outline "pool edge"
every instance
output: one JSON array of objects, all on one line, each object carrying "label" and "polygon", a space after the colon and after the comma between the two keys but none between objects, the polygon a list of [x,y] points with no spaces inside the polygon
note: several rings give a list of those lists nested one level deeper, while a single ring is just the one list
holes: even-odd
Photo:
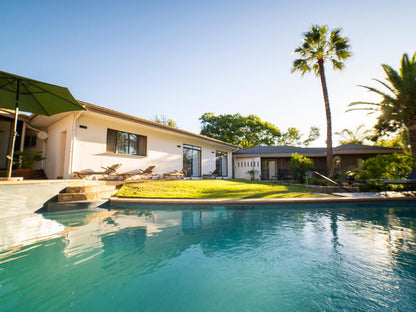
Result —
[{"label": "pool edge", "polygon": [[138,198],[121,198],[113,197],[109,199],[110,206],[114,204],[117,205],[132,205],[130,204],[139,205],[168,205],[172,206],[179,205],[235,205],[243,206],[250,205],[286,205],[313,204],[346,203],[382,202],[407,202],[416,201],[416,198],[412,197],[393,197],[389,198],[379,197],[358,197],[354,198],[338,197],[303,198],[291,198],[269,199],[160,199]]}]

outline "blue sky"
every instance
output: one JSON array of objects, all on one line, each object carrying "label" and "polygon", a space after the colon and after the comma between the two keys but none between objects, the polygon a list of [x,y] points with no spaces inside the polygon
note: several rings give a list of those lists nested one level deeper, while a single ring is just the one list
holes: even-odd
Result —
[{"label": "blue sky", "polygon": [[199,133],[200,129],[199,117],[206,112],[221,114],[231,113],[254,114],[284,130],[290,127],[296,127],[306,134],[311,126],[316,125],[321,129],[321,138],[313,145],[324,146],[326,123],[320,81],[312,73],[301,77],[299,73],[289,73],[295,56],[290,53],[299,45],[303,33],[314,23],[326,24],[331,28],[340,27],[351,42],[353,55],[342,72],[334,72],[327,66],[327,77],[334,132],[345,128],[354,129],[363,122],[370,129],[376,120],[362,112],[344,113],[351,101],[378,99],[356,85],[376,85],[371,78],[385,79],[380,65],[385,63],[398,69],[403,53],[413,54],[416,50],[414,37],[416,1],[408,0],[316,1],[169,1],[1,1],[2,23],[0,30],[2,41],[0,52],[1,70],[43,81],[68,87],[77,99],[148,119],[157,114],[163,114],[176,121],[181,129]]}]

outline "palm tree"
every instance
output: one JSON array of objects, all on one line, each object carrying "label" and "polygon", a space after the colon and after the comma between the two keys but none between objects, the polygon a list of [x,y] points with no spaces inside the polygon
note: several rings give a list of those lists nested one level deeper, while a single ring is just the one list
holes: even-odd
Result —
[{"label": "palm tree", "polygon": [[371,112],[376,112],[380,113],[375,128],[379,136],[399,130],[405,130],[408,134],[412,155],[416,160],[416,53],[409,59],[408,54],[404,53],[401,62],[401,67],[398,72],[388,65],[382,65],[383,69],[387,76],[385,82],[375,79],[373,79],[389,90],[384,92],[372,87],[365,86],[361,86],[381,96],[382,100],[378,103],[368,102],[352,102],[350,106],[360,105],[364,104],[366,107],[356,108],[352,110],[367,110]]},{"label": "palm tree", "polygon": [[348,38],[341,36],[341,28],[335,28],[329,33],[328,25],[312,25],[311,31],[304,33],[304,38],[301,45],[294,50],[294,53],[298,53],[301,57],[293,61],[292,73],[298,70],[302,76],[307,72],[314,71],[315,75],[320,77],[325,105],[327,128],[327,167],[328,175],[331,171],[333,158],[332,141],[332,133],[331,116],[328,93],[326,82],[324,67],[325,60],[331,62],[334,70],[340,70],[344,68],[344,61],[351,56],[350,46]]},{"label": "palm tree", "polygon": [[361,123],[355,130],[351,130],[346,128],[344,129],[340,132],[335,132],[335,134],[341,136],[341,140],[338,142],[341,144],[346,144],[350,143],[359,144],[364,144],[365,140],[370,140],[372,135],[373,131],[364,129],[365,125]]}]

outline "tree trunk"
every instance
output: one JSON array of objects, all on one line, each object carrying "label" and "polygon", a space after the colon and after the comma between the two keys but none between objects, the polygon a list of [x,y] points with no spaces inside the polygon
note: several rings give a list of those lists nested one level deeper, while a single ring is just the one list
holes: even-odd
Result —
[{"label": "tree trunk", "polygon": [[328,177],[331,174],[333,158],[332,137],[332,128],[331,115],[329,101],[328,93],[324,69],[324,60],[322,59],[318,59],[319,71],[320,75],[323,94],[324,98],[326,115],[327,127],[327,141],[326,139],[327,147],[327,173]]},{"label": "tree trunk", "polygon": [[416,115],[408,124],[407,126],[409,135],[409,140],[411,151],[412,156],[415,161],[416,161]]}]

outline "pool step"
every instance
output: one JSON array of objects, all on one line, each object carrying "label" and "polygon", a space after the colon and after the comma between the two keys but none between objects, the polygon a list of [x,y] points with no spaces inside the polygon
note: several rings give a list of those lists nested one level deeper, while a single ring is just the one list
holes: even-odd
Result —
[{"label": "pool step", "polygon": [[71,210],[85,209],[96,208],[103,208],[107,207],[108,201],[107,199],[99,199],[97,200],[90,200],[74,201],[52,202],[47,205],[46,210],[48,212],[66,211]]},{"label": "pool step", "polygon": [[96,200],[103,199],[107,199],[111,197],[116,191],[116,185],[110,185],[103,183],[94,183],[90,185],[85,185],[73,186],[67,187],[64,193],[58,194],[58,202],[86,201]]}]

